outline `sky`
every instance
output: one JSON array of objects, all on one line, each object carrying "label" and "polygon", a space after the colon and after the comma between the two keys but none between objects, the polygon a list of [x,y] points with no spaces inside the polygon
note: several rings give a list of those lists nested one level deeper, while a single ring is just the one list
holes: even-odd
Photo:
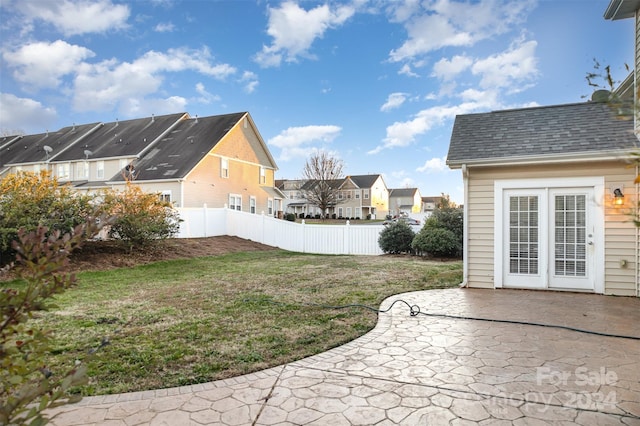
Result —
[{"label": "sky", "polygon": [[346,0],[342,1],[188,0],[0,0],[0,135],[44,133],[75,124],[115,121],[181,112],[200,117],[248,111],[277,164],[276,179],[299,179],[308,156],[321,149],[344,161],[344,175],[381,174],[388,188],[418,188],[423,196],[447,194],[457,203],[464,202],[461,172],[447,168],[446,157],[455,115],[586,101],[593,90],[587,83],[586,74],[609,65],[616,81],[625,78],[633,61],[633,20],[608,21],[602,18],[610,0]]}]

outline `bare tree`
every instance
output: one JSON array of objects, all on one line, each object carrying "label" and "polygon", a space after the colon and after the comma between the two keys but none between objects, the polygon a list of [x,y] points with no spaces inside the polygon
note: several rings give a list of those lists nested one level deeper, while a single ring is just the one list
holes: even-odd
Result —
[{"label": "bare tree", "polygon": [[344,201],[339,195],[340,191],[339,187],[343,180],[343,161],[337,157],[325,151],[318,151],[310,156],[305,165],[303,171],[303,178],[307,181],[301,188],[302,197],[308,202],[319,207],[324,218],[328,209]]}]

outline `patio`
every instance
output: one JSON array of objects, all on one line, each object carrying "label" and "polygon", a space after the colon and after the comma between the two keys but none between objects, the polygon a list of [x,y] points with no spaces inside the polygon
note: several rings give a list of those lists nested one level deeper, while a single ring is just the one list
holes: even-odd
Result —
[{"label": "patio", "polygon": [[229,425],[285,425],[290,424],[345,425],[396,424],[417,425],[465,424],[518,425],[544,424],[583,425],[605,424],[640,425],[640,299],[575,293],[510,290],[446,289],[408,293],[391,297],[380,307],[385,310],[398,298],[420,308],[420,313],[412,316],[406,303],[395,303],[389,312],[380,314],[378,324],[373,331],[345,345],[300,361],[244,376],[211,383],[127,394],[90,397],[75,405],[60,408],[52,425],[222,424]]}]

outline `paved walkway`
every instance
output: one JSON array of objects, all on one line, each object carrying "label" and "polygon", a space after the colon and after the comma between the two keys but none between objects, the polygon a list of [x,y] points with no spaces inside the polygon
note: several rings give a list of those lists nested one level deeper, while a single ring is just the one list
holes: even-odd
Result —
[{"label": "paved walkway", "polygon": [[407,305],[397,302],[388,313],[381,313],[375,330],[350,343],[307,359],[236,378],[198,385],[134,393],[86,398],[78,404],[61,408],[52,425],[332,425],[549,425],[640,425],[640,340],[611,337],[559,328],[424,315],[428,313],[552,324],[589,330],[599,333],[640,336],[640,299],[556,292],[500,290],[447,289],[409,293],[391,297],[382,304],[382,310],[398,298],[420,307],[422,313],[411,317]]}]

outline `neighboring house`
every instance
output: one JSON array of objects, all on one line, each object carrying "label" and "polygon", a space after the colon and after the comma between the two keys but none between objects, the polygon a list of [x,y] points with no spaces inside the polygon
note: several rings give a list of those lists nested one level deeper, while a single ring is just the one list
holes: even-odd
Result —
[{"label": "neighboring house", "polygon": [[[331,186],[338,192],[338,204],[328,209],[327,214],[330,218],[335,214],[336,218],[351,219],[349,218],[367,219],[384,218],[388,211],[389,201],[388,190],[381,174],[373,175],[351,175],[341,179],[330,181]],[[318,207],[308,202],[303,196],[304,191],[315,185],[314,181],[300,180],[278,180],[276,186],[288,197],[285,201],[285,212],[314,217],[323,214]]]},{"label": "neighboring house", "polygon": [[393,216],[398,216],[409,215],[413,213],[420,213],[422,209],[422,198],[418,189],[416,188],[402,188],[398,189],[389,189],[389,203],[390,211]]},{"label": "neighboring house", "polygon": [[433,196],[429,197],[422,197],[422,212],[425,213],[425,218],[428,218],[438,206],[441,201],[443,197],[441,196]]},{"label": "neighboring house", "polygon": [[233,209],[276,216],[281,213],[284,196],[274,185],[274,176],[277,166],[248,112],[241,112],[200,118],[183,113],[108,123],[98,123],[68,127],[54,133],[22,136],[6,143],[1,141],[0,171],[2,175],[22,170],[27,171],[49,170],[62,182],[70,182],[77,190],[96,191],[102,188],[123,188],[127,180],[132,180],[148,192],[159,193],[161,197],[179,207],[222,207],[226,205]]},{"label": "neighboring house", "polygon": [[[638,172],[628,161],[630,152],[638,149],[638,140],[634,133],[633,121],[620,119],[607,103],[588,102],[581,103],[499,111],[456,116],[446,163],[453,169],[461,169],[465,191],[464,210],[464,284],[471,287],[543,289],[575,291],[638,296],[638,232],[628,215],[637,202],[638,190],[634,180]],[[623,199],[616,199],[615,194],[625,194]]]}]

